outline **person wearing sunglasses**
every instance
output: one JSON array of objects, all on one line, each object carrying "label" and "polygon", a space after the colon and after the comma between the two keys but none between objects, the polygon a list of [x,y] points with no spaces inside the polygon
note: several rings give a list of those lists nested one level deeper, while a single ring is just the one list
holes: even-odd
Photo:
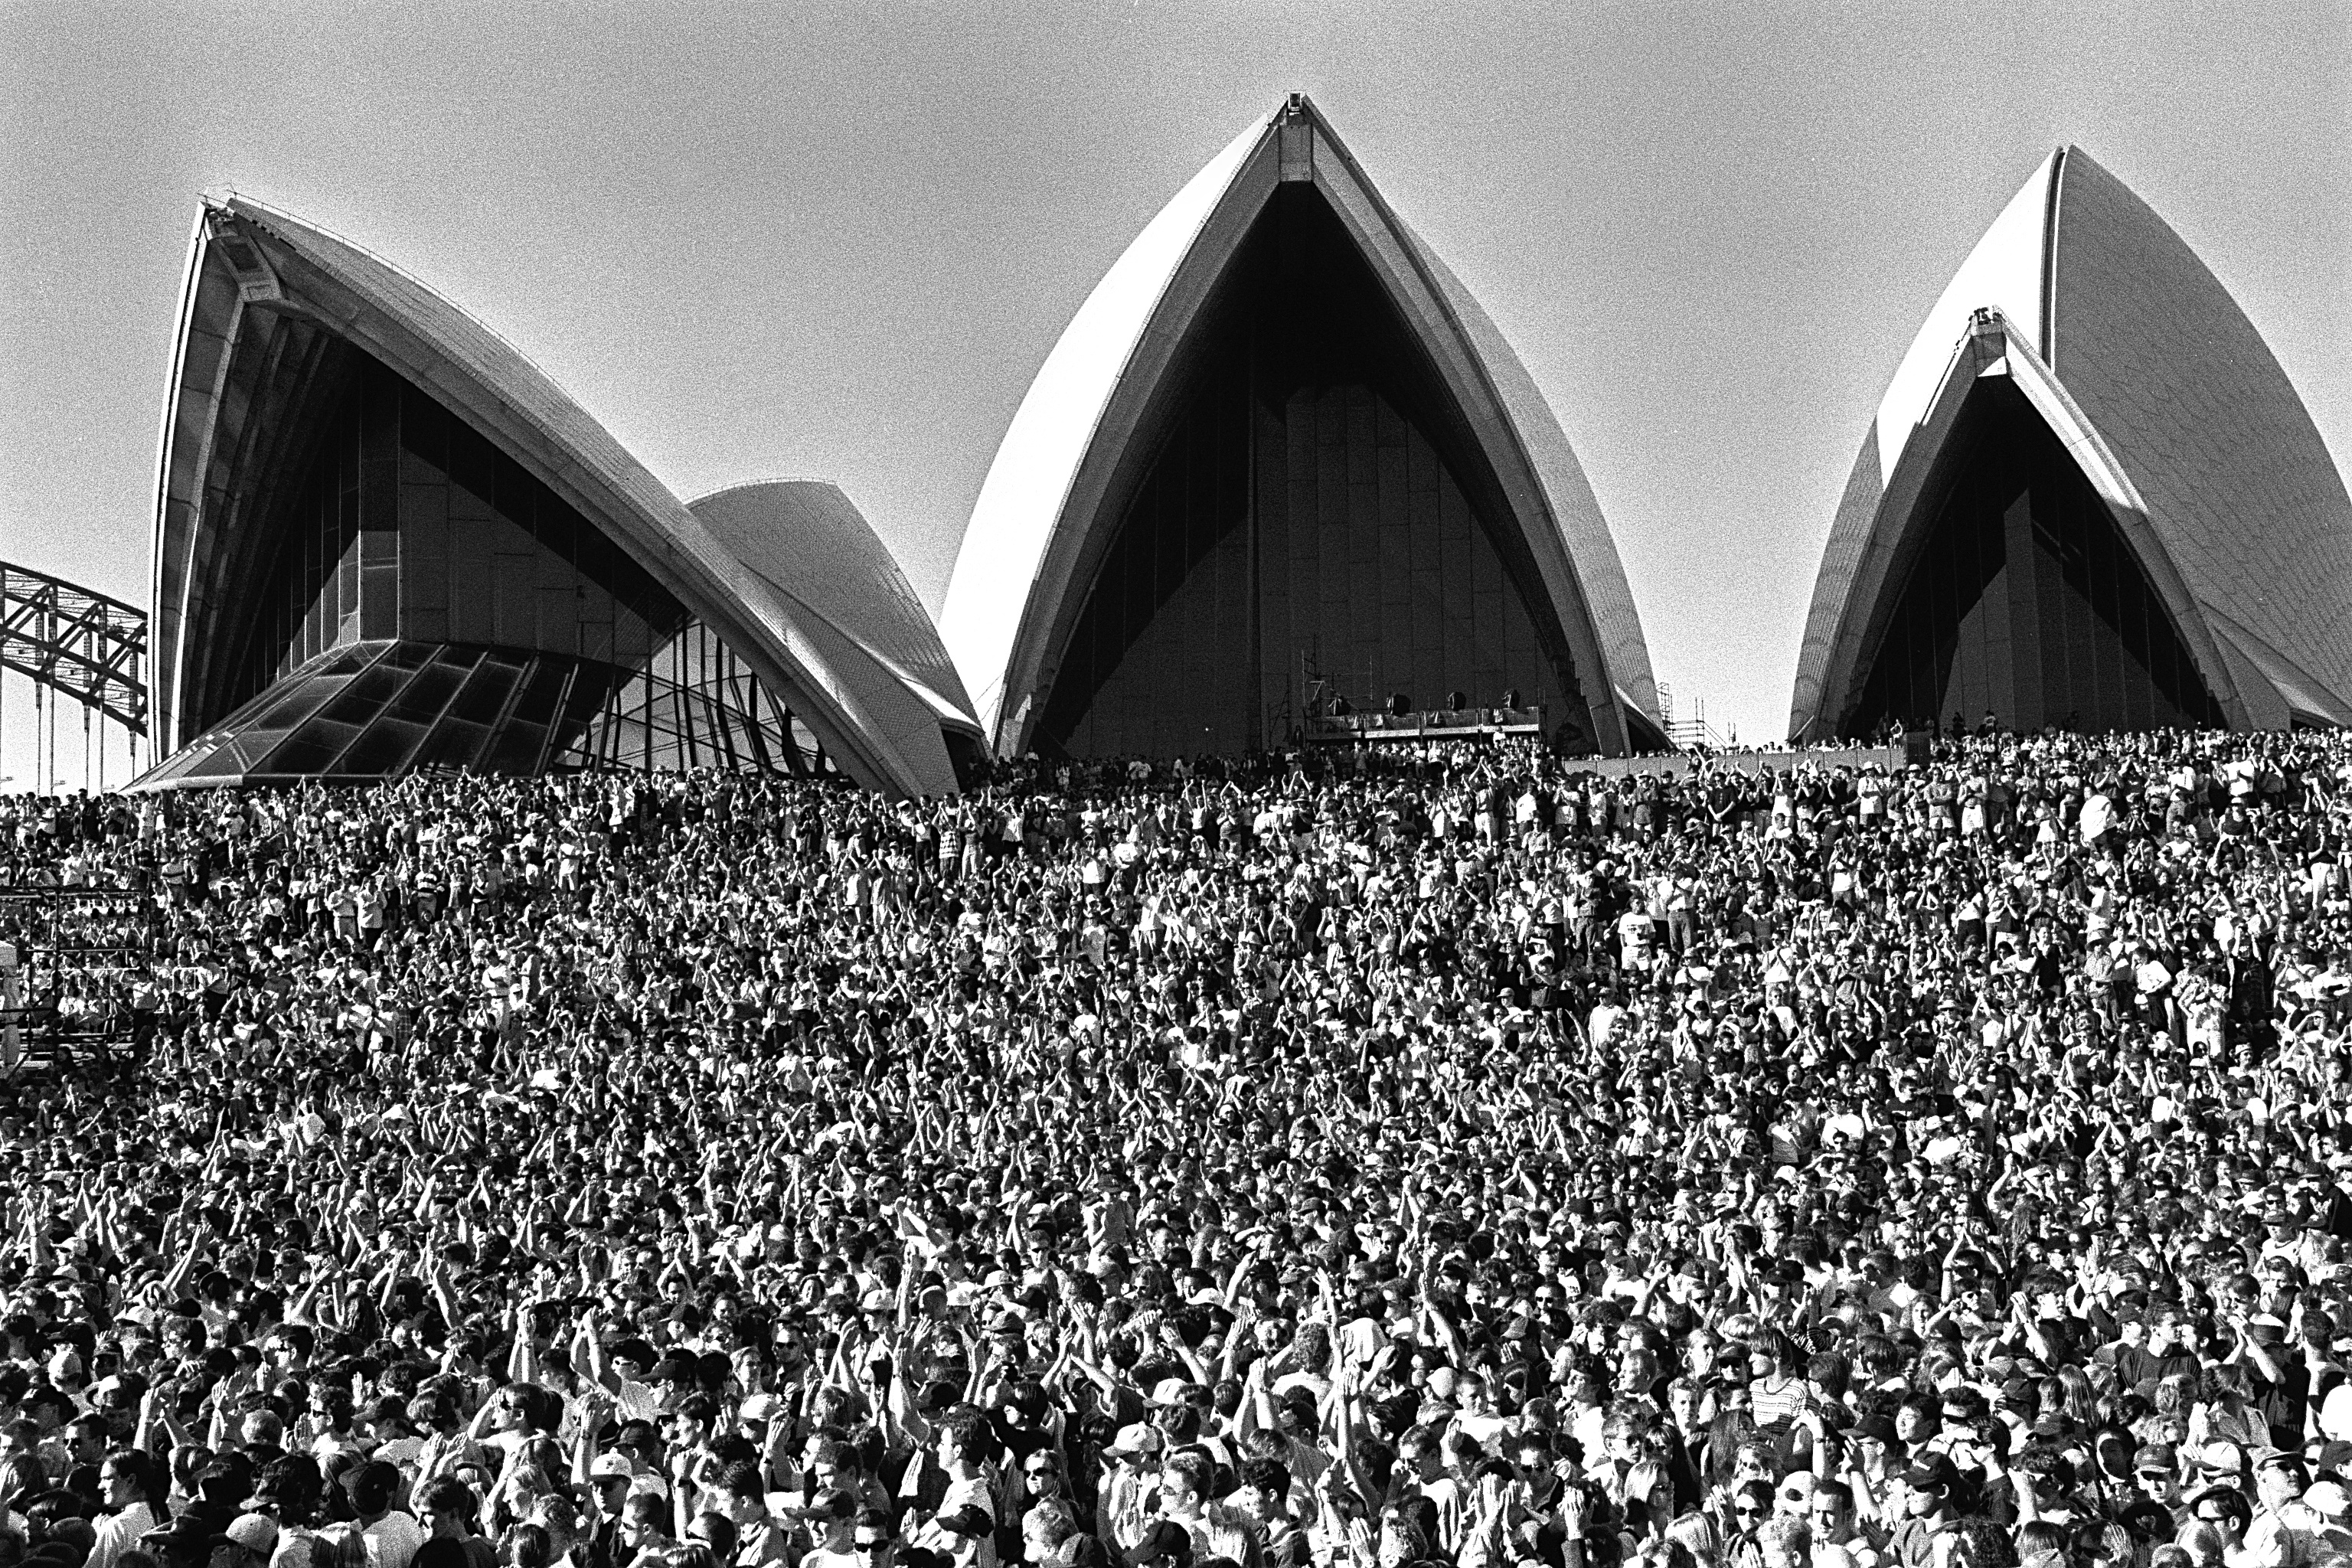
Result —
[{"label": "person wearing sunglasses", "polygon": [[1717,1534],[1724,1543],[1722,1561],[1724,1568],[1759,1568],[1760,1559],[1758,1536],[1764,1523],[1774,1512],[1774,1488],[1767,1478],[1735,1481],[1722,1499],[1723,1517]]},{"label": "person wearing sunglasses", "polygon": [[852,1552],[858,1568],[897,1568],[899,1545],[892,1531],[888,1515],[880,1509],[867,1508],[860,1510],[856,1519],[852,1542]]},{"label": "person wearing sunglasses", "polygon": [[1069,1495],[1068,1480],[1063,1460],[1059,1455],[1050,1450],[1042,1449],[1031,1454],[1021,1465],[1026,1497],[1032,1508],[1048,1499],[1066,1498]]},{"label": "person wearing sunglasses", "polygon": [[1901,1568],[1939,1568],[1949,1549],[1937,1540],[1957,1528],[1957,1514],[1953,1496],[1960,1479],[1952,1460],[1941,1454],[1929,1454],[1914,1463],[1904,1474],[1901,1489],[1905,1515],[1889,1536],[1887,1557]]},{"label": "person wearing sunglasses", "polygon": [[2193,1524],[2208,1527],[2221,1537],[2225,1560],[2232,1560],[2243,1542],[2247,1529],[2252,1521],[2252,1508],[2243,1493],[2234,1486],[2224,1484],[2207,1487],[2192,1498]]}]

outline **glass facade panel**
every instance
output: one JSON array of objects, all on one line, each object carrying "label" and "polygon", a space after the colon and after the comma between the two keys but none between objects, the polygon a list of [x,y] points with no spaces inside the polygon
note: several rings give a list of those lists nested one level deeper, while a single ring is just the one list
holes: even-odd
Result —
[{"label": "glass facade panel", "polygon": [[403,771],[409,755],[426,734],[425,727],[418,723],[380,717],[339,760],[335,772],[369,776],[393,776]]},{"label": "glass facade panel", "polygon": [[805,731],[713,632],[695,620],[641,671],[626,672],[590,707],[585,697],[576,693],[571,710],[589,715],[557,763],[564,767],[714,768],[766,772],[824,772],[831,765]]},{"label": "glass facade panel", "polygon": [[238,652],[217,663],[205,732],[152,774],[152,783],[305,776],[373,778],[421,768],[527,773],[544,768],[604,766],[804,771],[830,766],[780,700],[621,550],[509,456],[384,365],[351,348],[319,389],[312,450],[271,500]]},{"label": "glass facade panel", "polygon": [[1306,716],[1340,696],[1360,710],[1402,693],[1412,707],[1442,708],[1453,691],[1486,705],[1515,690],[1571,750],[1591,750],[1593,727],[1561,629],[1480,444],[1325,200],[1310,184],[1288,184],[1266,206],[1201,317],[1168,414],[1137,441],[1154,454],[1134,481],[1062,649],[1034,731],[1040,750],[1085,756],[1227,752],[1286,743]]},{"label": "glass facade panel", "polygon": [[323,652],[359,641],[399,640],[416,646],[492,645],[634,665],[677,634],[687,617],[674,599],[589,522],[493,444],[383,364],[353,349],[317,394],[328,406],[313,457],[273,501],[257,568],[260,583],[236,657],[220,661],[220,690],[205,695],[208,724]]},{"label": "glass facade panel", "polygon": [[437,662],[419,671],[387,708],[385,716],[395,721],[427,723],[438,718],[460,686],[467,673],[465,668],[453,663]]},{"label": "glass facade panel", "polygon": [[221,752],[199,756],[176,776],[193,779],[205,779],[215,776],[238,773],[244,770],[242,762],[233,750],[224,748]]},{"label": "glass facade panel", "polygon": [[1875,734],[1895,721],[1914,729],[1952,722],[1973,728],[1987,713],[2006,727],[2031,732],[2051,726],[2084,732],[2167,727],[2223,727],[2226,721],[2155,590],[2096,490],[2011,381],[1988,376],[1972,392],[1923,492],[1902,588],[1870,658],[1857,703],[1842,728],[1850,737]]},{"label": "glass facade panel", "polygon": [[399,669],[377,666],[362,671],[320,710],[317,720],[341,724],[361,724],[381,710],[405,683],[406,674]]},{"label": "glass facade panel", "polygon": [[247,765],[257,773],[321,774],[334,771],[332,765],[359,733],[354,726],[312,720],[278,747]]},{"label": "glass facade panel", "polygon": [[524,661],[505,658],[494,652],[486,656],[450,709],[452,718],[486,727],[495,722],[506,708],[525,667]]},{"label": "glass facade panel", "polygon": [[283,692],[277,700],[267,704],[265,710],[253,721],[260,729],[291,728],[337,694],[342,683],[339,679],[321,678],[300,681]]},{"label": "glass facade panel", "polygon": [[456,771],[473,768],[489,731],[487,726],[446,718],[434,729],[409,761],[410,768],[418,771]]}]

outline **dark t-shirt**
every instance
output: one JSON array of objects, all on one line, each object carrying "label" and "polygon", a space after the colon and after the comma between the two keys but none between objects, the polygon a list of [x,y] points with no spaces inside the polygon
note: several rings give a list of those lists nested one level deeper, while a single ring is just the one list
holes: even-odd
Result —
[{"label": "dark t-shirt", "polygon": [[2126,1389],[2178,1373],[2194,1375],[2201,1370],[2202,1362],[2192,1352],[2179,1352],[2160,1358],[2139,1346],[2119,1346],[2114,1360],[2120,1382]]},{"label": "dark t-shirt", "polygon": [[2304,1429],[2312,1393],[2312,1376],[2293,1345],[2282,1344],[2269,1348],[2282,1368],[2284,1378],[2273,1383],[2250,1363],[2246,1366],[2254,1403],[2273,1433],[2301,1433]]}]

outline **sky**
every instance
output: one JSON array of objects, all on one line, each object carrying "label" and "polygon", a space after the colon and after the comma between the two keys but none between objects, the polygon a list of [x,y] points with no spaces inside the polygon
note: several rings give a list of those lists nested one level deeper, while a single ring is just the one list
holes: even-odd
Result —
[{"label": "sky", "polygon": [[[197,195],[234,187],[346,236],[415,273],[519,345],[682,497],[758,478],[830,478],[860,505],[936,613],[986,468],[1025,386],[1087,292],[1156,210],[1245,123],[1308,91],[1390,201],[1480,298],[1552,402],[1616,537],[1658,676],[1746,742],[1780,735],[1818,552],[1866,423],[1918,322],[1980,232],[2054,144],[2078,142],[2168,219],[2234,293],[2298,387],[2340,468],[2352,453],[2352,5],[1774,3],[1464,5],[1405,3],[656,4],[0,3],[0,557],[146,604],[159,417]],[[25,686],[0,689],[0,776],[30,781]]]}]

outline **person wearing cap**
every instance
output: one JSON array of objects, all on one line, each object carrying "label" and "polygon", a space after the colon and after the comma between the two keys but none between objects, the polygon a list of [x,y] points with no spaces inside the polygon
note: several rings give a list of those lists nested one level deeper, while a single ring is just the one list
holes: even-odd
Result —
[{"label": "person wearing cap", "polygon": [[[2189,1531],[2210,1531],[2218,1537],[2225,1563],[2239,1551],[2253,1515],[2246,1496],[2234,1485],[2222,1483],[2204,1486],[2190,1498],[2194,1516]],[[2277,1563],[2268,1563],[2263,1568],[2280,1568]]]},{"label": "person wearing cap", "polygon": [[1887,1547],[1889,1560],[1902,1568],[1946,1568],[1941,1557],[1949,1550],[1944,1540],[1957,1530],[1959,1518],[1954,1495],[1962,1480],[1951,1459],[1942,1453],[1927,1453],[1914,1460],[1901,1479],[1900,1493],[1905,1512],[1890,1531]]},{"label": "person wearing cap", "polygon": [[411,1561],[426,1538],[426,1531],[412,1514],[398,1510],[394,1503],[402,1478],[396,1467],[382,1461],[363,1460],[345,1472],[341,1483],[366,1542],[370,1568],[410,1568]]},{"label": "person wearing cap", "polygon": [[1098,1505],[1098,1526],[1107,1542],[1125,1542],[1138,1531],[1156,1503],[1160,1458],[1165,1443],[1157,1426],[1137,1422],[1119,1429],[1111,1444],[1102,1451],[1109,1469]]},{"label": "person wearing cap", "polygon": [[860,1505],[852,1494],[835,1486],[818,1489],[805,1507],[790,1510],[804,1530],[809,1544],[800,1552],[801,1568],[857,1568],[855,1542],[855,1522]]},{"label": "person wearing cap", "polygon": [[2310,1485],[2308,1464],[2301,1453],[2267,1447],[2252,1456],[2255,1491],[2252,1517],[2245,1527],[2242,1551],[2247,1568],[2278,1568],[2307,1563],[2312,1553],[2311,1531],[2316,1521],[2315,1514],[2300,1501]]},{"label": "person wearing cap", "polygon": [[[2238,1341],[2235,1352],[2249,1384],[2253,1406],[2271,1434],[2292,1435],[2304,1432],[2310,1408],[2314,1369],[2307,1357],[2287,1343],[2286,1321],[2269,1311],[2259,1311],[2231,1324]],[[2292,1267],[2274,1259],[2264,1267],[2282,1271]]]},{"label": "person wearing cap", "polygon": [[221,1539],[194,1512],[181,1513],[142,1533],[138,1547],[167,1568],[207,1568]]},{"label": "person wearing cap", "polygon": [[2179,1462],[2175,1446],[2164,1443],[2143,1444],[2133,1456],[2132,1468],[2134,1478],[2142,1498],[2168,1511],[2176,1531],[2192,1521],[2195,1513],[2181,1485]]},{"label": "person wearing cap", "polygon": [[588,1461],[588,1441],[583,1437],[575,1450],[573,1471],[576,1494],[585,1494],[587,1511],[582,1524],[591,1548],[613,1555],[616,1549],[625,1509],[638,1469],[628,1455],[616,1449],[604,1452]]},{"label": "person wearing cap", "polygon": [[2314,1568],[2342,1568],[2352,1560],[2352,1489],[2342,1479],[2315,1480],[2301,1500],[2314,1519],[2309,1531]]},{"label": "person wearing cap", "polygon": [[246,1512],[234,1519],[215,1542],[216,1549],[212,1560],[214,1568],[268,1568],[276,1550],[279,1530],[275,1521],[259,1512]]},{"label": "person wearing cap", "polygon": [[1147,1522],[1118,1554],[1124,1568],[1191,1568],[1195,1560],[1192,1535],[1181,1525],[1171,1521],[1159,1520]]}]

